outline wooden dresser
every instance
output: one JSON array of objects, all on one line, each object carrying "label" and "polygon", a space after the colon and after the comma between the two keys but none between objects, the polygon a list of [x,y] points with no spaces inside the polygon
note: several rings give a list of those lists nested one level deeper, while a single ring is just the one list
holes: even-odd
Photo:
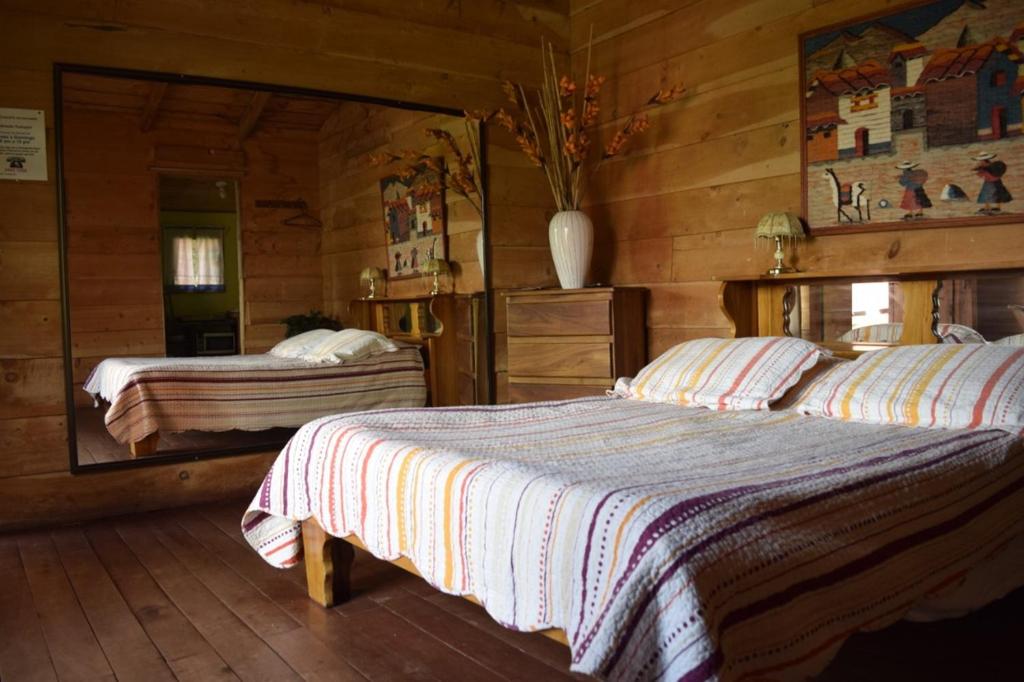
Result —
[{"label": "wooden dresser", "polygon": [[617,377],[635,375],[646,362],[645,289],[626,287],[590,288],[592,289],[513,291],[505,293],[507,306],[508,375],[510,403],[573,398],[601,394],[612,387]]}]

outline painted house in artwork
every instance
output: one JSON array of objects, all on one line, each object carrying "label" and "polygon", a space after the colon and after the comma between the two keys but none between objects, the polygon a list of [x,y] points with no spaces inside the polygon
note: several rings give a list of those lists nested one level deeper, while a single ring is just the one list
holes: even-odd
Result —
[{"label": "painted house in artwork", "polygon": [[928,112],[927,129],[928,146],[967,144],[977,141],[1000,139],[1021,134],[1021,100],[1015,92],[1021,53],[1012,43],[1002,38],[994,38],[986,42],[936,50],[927,63],[918,81],[924,88]]},{"label": "painted house in artwork", "polygon": [[[890,151],[892,136],[891,115],[891,77],[889,69],[873,59],[860,64],[853,64],[844,59],[845,64],[834,70],[818,72],[809,86],[807,96],[807,122],[808,158],[810,162],[867,156]],[[833,135],[836,141],[828,142]]]},{"label": "painted house in artwork", "polygon": [[924,126],[927,112],[924,87],[918,84],[919,77],[923,71],[928,53],[924,45],[919,42],[899,44],[892,48],[889,59],[890,71],[892,79],[891,128],[893,132],[909,131]]}]

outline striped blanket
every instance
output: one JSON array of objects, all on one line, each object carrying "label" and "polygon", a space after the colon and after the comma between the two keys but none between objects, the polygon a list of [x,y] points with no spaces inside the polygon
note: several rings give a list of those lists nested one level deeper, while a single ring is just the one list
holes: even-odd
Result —
[{"label": "striped blanket", "polygon": [[120,443],[138,442],[154,431],[188,431],[262,430],[277,427],[296,427],[324,415],[387,407],[423,407],[427,393],[419,348],[407,345],[395,352],[379,354],[337,365],[322,365],[294,359],[284,359],[267,354],[230,356],[215,358],[109,358],[97,365],[84,384],[84,390],[111,403],[104,419],[109,433]]},{"label": "striped blanket", "polygon": [[521,631],[561,627],[569,636],[574,670],[614,679],[750,680],[796,678],[820,671],[849,634],[898,621],[921,598],[954,585],[969,569],[1024,532],[1024,456],[1019,439],[1002,431],[935,430],[838,422],[784,411],[726,412],[603,397],[516,406],[381,411],[319,419],[300,429],[277,459],[242,520],[244,536],[269,563],[285,568],[301,560],[300,521],[313,516],[332,536],[356,535],[378,558],[408,557],[431,584],[449,594],[475,594],[498,622]]}]

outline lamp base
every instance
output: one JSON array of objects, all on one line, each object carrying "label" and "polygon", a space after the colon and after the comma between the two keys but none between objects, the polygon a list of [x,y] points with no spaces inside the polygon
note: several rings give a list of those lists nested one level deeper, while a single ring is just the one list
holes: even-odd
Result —
[{"label": "lamp base", "polygon": [[775,262],[774,266],[769,269],[767,273],[772,276],[775,277],[785,273],[793,273],[798,271],[795,268],[783,265],[784,251],[783,253],[782,241],[780,237],[776,236],[775,239],[775,245],[776,249],[774,254]]},{"label": "lamp base", "polygon": [[767,271],[767,274],[776,277],[782,274],[793,273],[799,272],[795,268],[787,266],[774,266]]}]

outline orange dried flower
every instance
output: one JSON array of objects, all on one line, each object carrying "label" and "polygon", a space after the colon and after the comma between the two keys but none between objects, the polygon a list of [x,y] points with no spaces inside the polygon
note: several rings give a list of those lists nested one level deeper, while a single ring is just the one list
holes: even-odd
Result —
[{"label": "orange dried flower", "polygon": [[590,148],[591,141],[588,135],[582,131],[577,131],[567,137],[563,146],[563,150],[566,156],[577,163],[581,163],[585,160]]},{"label": "orange dried flower", "polygon": [[561,97],[566,98],[570,97],[577,91],[577,84],[567,75],[563,75],[559,82],[559,92]]},{"label": "orange dried flower", "polygon": [[519,105],[519,98],[516,86],[510,81],[507,80],[502,83],[501,87],[506,96],[507,100],[512,104],[518,107]]},{"label": "orange dried flower", "polygon": [[563,126],[568,130],[573,130],[576,126],[576,114],[575,109],[570,108],[563,112],[560,117]]},{"label": "orange dried flower", "polygon": [[585,89],[585,98],[592,99],[596,97],[600,91],[601,88],[606,81],[606,77],[602,75],[599,76],[591,74],[588,78]]},{"label": "orange dried flower", "polygon": [[371,166],[381,166],[386,165],[401,159],[402,157],[394,153],[385,151],[378,154],[374,154],[372,153],[368,154],[368,161]]},{"label": "orange dried flower", "polygon": [[659,89],[647,102],[648,105],[662,105],[677,100],[682,97],[686,90],[682,83],[678,83],[667,89]]},{"label": "orange dried flower", "polygon": [[628,121],[625,128],[627,135],[632,135],[644,132],[650,127],[650,122],[647,114],[637,114]]},{"label": "orange dried flower", "polygon": [[509,114],[503,109],[499,109],[495,115],[495,119],[497,123],[511,133],[515,134],[516,128],[517,127],[515,121],[510,114]]},{"label": "orange dried flower", "polygon": [[594,124],[597,120],[600,109],[595,99],[588,99],[584,101],[581,123],[583,127],[588,127]]},{"label": "orange dried flower", "polygon": [[494,112],[481,109],[479,110],[464,110],[464,116],[468,121],[475,122],[487,122],[494,114]]},{"label": "orange dried flower", "polygon": [[620,153],[624,145],[632,136],[643,132],[650,127],[650,122],[646,114],[638,114],[629,119],[622,129],[616,132],[611,141],[607,144],[602,158],[605,159],[615,156]]}]

